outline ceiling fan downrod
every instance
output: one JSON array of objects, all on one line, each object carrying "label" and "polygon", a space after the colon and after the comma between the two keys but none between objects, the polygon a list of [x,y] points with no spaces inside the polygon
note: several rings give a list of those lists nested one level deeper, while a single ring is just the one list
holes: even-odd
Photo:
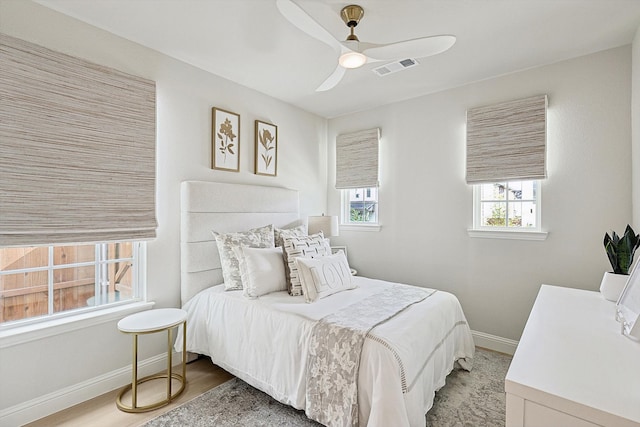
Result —
[{"label": "ceiling fan downrod", "polygon": [[358,24],[364,15],[364,11],[362,7],[358,5],[349,5],[344,7],[341,11],[340,15],[345,24],[350,28],[350,34],[346,40],[349,41],[359,41],[358,37],[354,34],[354,29]]}]

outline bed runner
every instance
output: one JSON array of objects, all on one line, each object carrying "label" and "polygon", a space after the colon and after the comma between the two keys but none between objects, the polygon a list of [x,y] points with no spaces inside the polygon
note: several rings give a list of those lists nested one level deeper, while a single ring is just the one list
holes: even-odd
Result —
[{"label": "bed runner", "polygon": [[429,297],[437,291],[413,286],[394,285],[379,293],[368,297],[359,302],[346,307],[337,312],[320,319],[314,326],[311,333],[307,367],[306,405],[305,412],[308,417],[330,427],[341,426],[358,426],[357,384],[359,365],[363,345],[368,332],[376,326],[390,319],[408,307]]}]

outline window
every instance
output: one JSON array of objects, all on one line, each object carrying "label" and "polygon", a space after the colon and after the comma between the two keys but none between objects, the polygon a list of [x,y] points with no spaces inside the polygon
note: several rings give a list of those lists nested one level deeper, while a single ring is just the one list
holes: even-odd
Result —
[{"label": "window", "polygon": [[138,277],[138,268],[142,244],[137,242],[111,242],[107,243],[54,246],[10,247],[0,248],[0,326],[5,326],[46,320],[121,302],[131,302],[140,299],[141,281]]},{"label": "window", "polygon": [[378,221],[378,176],[380,128],[371,129],[338,135],[336,139],[336,189],[341,190],[342,198],[342,226],[355,225],[358,230],[373,231],[379,230]]},{"label": "window", "polygon": [[474,229],[513,230],[540,231],[540,205],[539,201],[540,191],[540,180],[530,180],[528,181],[506,181],[502,182],[478,184],[474,186]]},{"label": "window", "polygon": [[0,115],[0,264],[0,331],[10,331],[3,336],[16,336],[80,321],[94,316],[103,318],[113,312],[133,310],[143,306],[145,265],[144,244],[131,242],[154,238],[156,234],[156,85],[153,81],[67,55],[10,36],[1,36],[0,41],[6,78],[0,79],[0,92],[5,94]]},{"label": "window", "polygon": [[370,188],[348,189],[342,190],[343,196],[343,214],[342,223],[346,225],[378,225],[378,187],[368,187]]},{"label": "window", "polygon": [[540,197],[541,179],[546,178],[546,137],[547,95],[540,95],[496,104],[467,109],[466,182],[473,185],[474,200],[473,205],[473,227],[469,232],[470,237],[480,237],[533,240],[545,240],[547,233],[541,231],[541,218]]}]

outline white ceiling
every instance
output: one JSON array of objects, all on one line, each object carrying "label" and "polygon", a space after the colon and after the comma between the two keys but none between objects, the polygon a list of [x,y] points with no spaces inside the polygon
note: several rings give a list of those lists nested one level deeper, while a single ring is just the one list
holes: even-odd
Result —
[{"label": "white ceiling", "polygon": [[[36,0],[41,4],[176,58],[324,117],[333,117],[461,85],[630,43],[640,24],[640,0],[356,0],[365,10],[364,18],[355,30],[361,41],[383,43],[437,34],[455,34],[457,43],[447,52],[429,58],[418,58],[419,66],[380,78],[370,70],[384,63],[369,64],[357,70],[350,70],[336,87],[326,92],[314,91],[332,72],[337,64],[337,54],[327,45],[298,30],[279,13],[274,0]],[[349,33],[338,12],[350,2],[335,0],[293,0],[340,41]]]}]

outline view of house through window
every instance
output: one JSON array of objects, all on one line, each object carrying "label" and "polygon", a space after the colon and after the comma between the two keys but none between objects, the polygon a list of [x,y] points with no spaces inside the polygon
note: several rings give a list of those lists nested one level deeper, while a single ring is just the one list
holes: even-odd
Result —
[{"label": "view of house through window", "polygon": [[349,189],[342,190],[343,194],[343,224],[378,224],[378,187],[369,187],[371,188]]},{"label": "view of house through window", "polygon": [[139,242],[113,242],[87,245],[49,246],[0,248],[0,325],[10,322],[49,317],[60,313],[80,310],[116,302],[136,299],[139,293],[135,271],[138,256]]},{"label": "view of house through window", "polygon": [[474,191],[475,228],[499,228],[536,230],[540,228],[539,193],[539,180],[514,181],[479,184],[475,186]]}]

